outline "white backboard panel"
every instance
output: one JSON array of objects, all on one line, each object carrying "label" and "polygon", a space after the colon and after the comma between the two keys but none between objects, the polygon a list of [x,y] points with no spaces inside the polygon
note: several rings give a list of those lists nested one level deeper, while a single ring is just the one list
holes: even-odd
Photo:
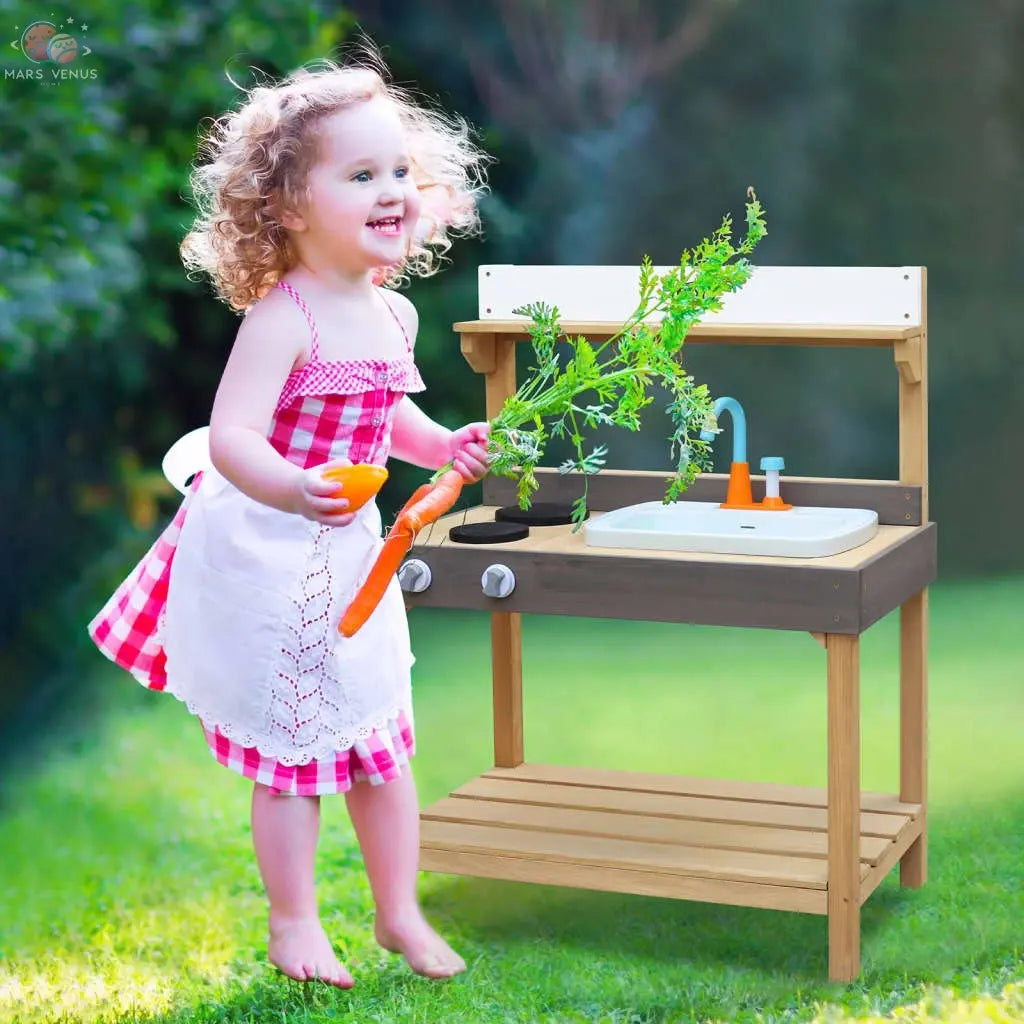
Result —
[{"label": "white backboard panel", "polygon": [[[755,267],[750,279],[740,290],[724,297],[722,310],[703,319],[701,323],[919,327],[921,323],[921,267]],[[557,307],[562,321],[621,322],[636,310],[639,294],[639,266],[568,266],[488,265],[479,267],[479,318],[485,320],[517,320],[512,309],[539,300]],[[656,267],[659,276],[673,268]]]}]

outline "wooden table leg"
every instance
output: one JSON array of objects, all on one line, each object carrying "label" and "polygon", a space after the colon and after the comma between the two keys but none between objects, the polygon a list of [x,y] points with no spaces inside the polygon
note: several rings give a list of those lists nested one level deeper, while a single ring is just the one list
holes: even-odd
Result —
[{"label": "wooden table leg", "polygon": [[921,804],[922,833],[908,849],[900,860],[900,882],[903,887],[918,888],[925,884],[927,873],[927,652],[928,634],[927,591],[923,590],[903,604],[900,609],[900,800]]},{"label": "wooden table leg", "polygon": [[494,742],[494,762],[496,767],[515,767],[523,763],[524,757],[522,707],[522,649],[521,614],[514,612],[494,612],[491,617]]},{"label": "wooden table leg", "polygon": [[828,736],[828,902],[829,979],[842,982],[852,981],[860,973],[860,917],[859,852],[860,825],[859,704],[859,636],[827,634]]}]

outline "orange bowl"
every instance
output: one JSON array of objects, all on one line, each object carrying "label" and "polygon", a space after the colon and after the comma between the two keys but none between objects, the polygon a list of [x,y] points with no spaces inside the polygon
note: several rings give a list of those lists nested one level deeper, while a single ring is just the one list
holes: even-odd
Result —
[{"label": "orange bowl", "polygon": [[376,495],[389,476],[386,468],[372,464],[355,464],[351,466],[337,467],[324,471],[322,475],[327,479],[341,484],[340,489],[331,495],[336,498],[345,497],[349,502],[348,513],[359,509]]}]

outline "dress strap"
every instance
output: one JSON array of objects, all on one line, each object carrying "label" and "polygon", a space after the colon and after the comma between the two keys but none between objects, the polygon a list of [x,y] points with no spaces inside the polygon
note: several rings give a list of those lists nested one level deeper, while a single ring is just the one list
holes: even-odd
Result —
[{"label": "dress strap", "polygon": [[378,289],[385,304],[403,333],[408,352],[412,353],[413,349],[412,344],[405,329],[404,325],[389,301],[385,298],[383,289]]},{"label": "dress strap", "polygon": [[317,361],[319,356],[318,337],[318,331],[315,320],[309,307],[299,294],[294,287],[282,280],[278,280],[277,286],[283,289],[297,304],[303,312],[311,331],[311,347],[310,362]]}]

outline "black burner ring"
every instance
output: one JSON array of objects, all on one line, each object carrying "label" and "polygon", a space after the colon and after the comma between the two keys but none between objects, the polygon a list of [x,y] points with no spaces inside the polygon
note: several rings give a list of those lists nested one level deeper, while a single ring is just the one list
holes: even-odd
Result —
[{"label": "black burner ring", "polygon": [[529,509],[524,510],[515,505],[505,506],[497,509],[495,513],[495,520],[502,522],[524,523],[533,526],[546,526],[569,525],[572,521],[572,504],[561,502],[534,502]]},{"label": "black burner ring", "polygon": [[486,521],[453,527],[449,530],[449,539],[455,543],[478,544],[506,543],[525,539],[529,534],[529,528],[522,524]]}]

